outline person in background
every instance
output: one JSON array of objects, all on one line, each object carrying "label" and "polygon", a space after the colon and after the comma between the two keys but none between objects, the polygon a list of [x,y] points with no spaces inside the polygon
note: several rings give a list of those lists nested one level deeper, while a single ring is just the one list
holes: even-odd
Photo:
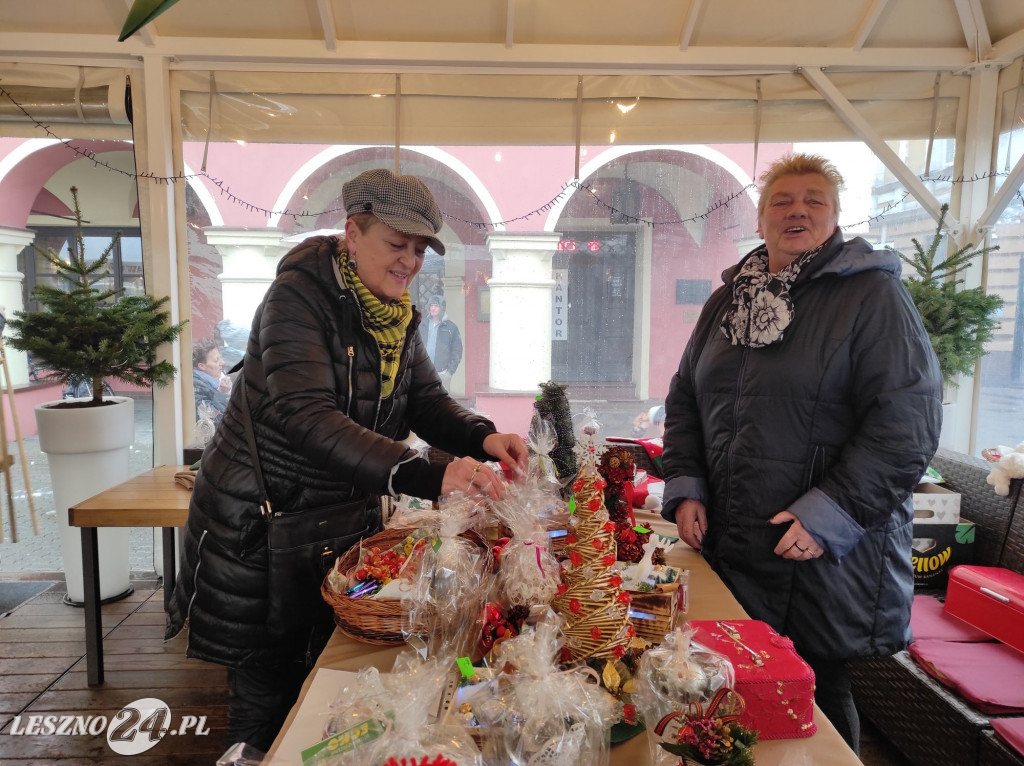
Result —
[{"label": "person in background", "polygon": [[227,318],[216,323],[214,330],[214,340],[218,342],[225,372],[229,372],[243,358],[249,333],[249,328],[233,322]]},{"label": "person in background", "polygon": [[664,405],[656,405],[643,412],[633,420],[632,438],[652,438],[663,437],[665,428],[664,424],[666,411]]},{"label": "person in background", "polygon": [[421,322],[420,330],[427,353],[433,363],[446,390],[450,390],[452,377],[461,362],[463,347],[459,330],[455,324],[447,317],[445,297],[435,294],[429,299],[427,320]]},{"label": "person in background", "polygon": [[917,311],[901,279],[900,258],[857,237],[847,242],[838,228],[840,173],[822,157],[797,154],[777,160],[761,177],[757,232],[765,241],[723,274],[724,284],[708,299],[671,383],[667,400],[663,463],[666,484],[662,516],[677,525],[680,538],[702,553],[749,614],[789,636],[816,673],[816,702],[855,752],[859,746],[859,721],[851,693],[846,661],[856,657],[893,654],[908,645],[913,585],[911,558],[912,492],[937,448],[941,425],[941,380],[937,361]]},{"label": "person in background", "polygon": [[[319,596],[322,579],[338,555],[381,529],[380,496],[404,494],[434,500],[455,490],[501,497],[505,485],[483,461],[498,460],[519,473],[526,469],[527,452],[521,436],[498,433],[492,422],[461,407],[447,395],[416,331],[420,316],[411,303],[409,285],[421,269],[428,245],[442,256],[446,248],[436,237],[443,220],[434,198],[420,179],[374,168],[342,184],[342,198],[348,215],[343,236],[310,237],[284,256],[254,318],[241,371],[223,419],[206,449],[194,483],[183,545],[183,562],[168,612],[167,637],[189,625],[188,656],[227,666],[229,690],[228,739],[268,750],[334,628],[332,609]],[[284,519],[305,544],[268,549],[269,523],[261,512],[261,494],[254,468],[258,460],[274,520]],[[460,457],[449,463],[433,464],[403,442],[413,430],[429,444]],[[331,553],[311,560],[302,555],[304,546]],[[301,577],[290,576],[297,562],[305,569]]]},{"label": "person in background", "polygon": [[217,341],[207,339],[197,342],[193,348],[193,380],[196,415],[198,420],[200,404],[207,403],[214,412],[214,422],[219,422],[228,405],[228,395],[231,391],[232,381],[223,371],[223,365]]}]

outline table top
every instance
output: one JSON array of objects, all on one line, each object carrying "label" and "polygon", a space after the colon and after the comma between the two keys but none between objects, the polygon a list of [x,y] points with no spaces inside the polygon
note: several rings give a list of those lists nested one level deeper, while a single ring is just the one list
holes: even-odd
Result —
[{"label": "table top", "polygon": [[[815,707],[814,719],[818,729],[813,736],[802,739],[762,741],[755,746],[757,766],[810,766],[814,764],[833,766],[858,766],[861,762],[819,709]],[[679,542],[667,555],[668,564],[690,570],[689,604],[688,619],[744,619],[748,616],[721,580],[698,552]],[[322,667],[353,671],[372,665],[383,671],[390,671],[395,657],[404,647],[383,647],[359,643],[336,630],[306,681],[297,702],[289,714],[264,763],[301,763],[300,758],[290,759],[277,750],[308,690],[317,669]],[[646,734],[642,734],[611,748],[610,766],[636,766],[649,763],[649,752]],[[674,535],[674,525],[648,524],[664,535]]]},{"label": "table top", "polygon": [[69,521],[71,526],[80,527],[181,527],[186,523],[191,491],[175,481],[174,476],[177,472],[188,470],[189,466],[183,465],[158,466],[131,478],[69,508]]}]

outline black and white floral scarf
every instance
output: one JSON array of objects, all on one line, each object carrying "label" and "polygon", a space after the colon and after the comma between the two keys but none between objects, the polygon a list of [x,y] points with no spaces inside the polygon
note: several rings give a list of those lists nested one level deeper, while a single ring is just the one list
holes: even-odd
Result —
[{"label": "black and white floral scarf", "polygon": [[766,246],[762,245],[749,256],[733,280],[733,303],[723,319],[721,326],[722,332],[732,345],[760,348],[780,342],[793,317],[793,303],[788,292],[802,270],[824,247],[824,243],[804,253],[777,274],[769,272],[769,258]]}]

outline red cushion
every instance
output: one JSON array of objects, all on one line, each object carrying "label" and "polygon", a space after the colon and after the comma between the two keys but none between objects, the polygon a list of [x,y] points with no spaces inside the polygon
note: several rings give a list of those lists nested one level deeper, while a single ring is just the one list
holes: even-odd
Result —
[{"label": "red cushion", "polygon": [[990,724],[997,734],[1011,747],[1019,753],[1024,754],[1024,718],[1000,718],[990,720]]},{"label": "red cushion", "polygon": [[916,595],[913,601],[912,612],[910,621],[913,640],[936,640],[960,642],[979,642],[992,640],[988,634],[943,611],[943,604],[937,597],[926,595]]},{"label": "red cushion", "polygon": [[912,657],[931,675],[960,694],[983,712],[989,714],[1003,714],[1024,713],[1024,654],[999,643],[967,643],[932,640],[919,640],[910,645],[909,651]]}]

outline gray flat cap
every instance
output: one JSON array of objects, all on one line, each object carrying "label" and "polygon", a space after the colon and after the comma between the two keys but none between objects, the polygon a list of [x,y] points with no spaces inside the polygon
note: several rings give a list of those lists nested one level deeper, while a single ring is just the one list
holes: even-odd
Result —
[{"label": "gray flat cap", "polygon": [[419,179],[410,175],[397,176],[385,169],[373,169],[362,173],[343,185],[342,196],[346,211],[349,216],[358,213],[371,213],[384,223],[399,232],[426,237],[431,248],[440,255],[445,255],[445,246],[436,236],[442,225],[441,212],[431,193]]}]

